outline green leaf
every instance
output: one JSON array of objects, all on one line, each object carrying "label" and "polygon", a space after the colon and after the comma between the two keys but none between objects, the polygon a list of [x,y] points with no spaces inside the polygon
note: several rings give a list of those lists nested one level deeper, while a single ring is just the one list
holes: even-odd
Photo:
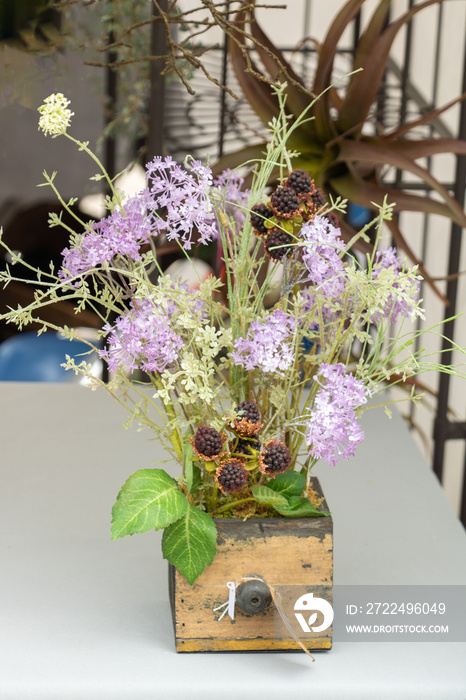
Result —
[{"label": "green leaf", "polygon": [[193,473],[192,488],[190,492],[191,493],[195,493],[201,489],[203,483],[202,480],[202,473],[200,468],[194,465],[193,469]]},{"label": "green leaf", "polygon": [[209,515],[193,506],[189,505],[182,518],[165,529],[162,540],[162,550],[164,558],[174,565],[187,580],[192,585],[198,577],[213,560],[216,553],[217,530],[215,524]]},{"label": "green leaf", "polygon": [[308,499],[304,497],[292,496],[286,506],[284,505],[275,505],[274,508],[282,515],[288,517],[320,517],[329,515],[329,513],[320,511],[312,505]]},{"label": "green leaf", "polygon": [[288,233],[291,234],[293,233],[293,229],[294,229],[293,225],[294,224],[289,221],[282,221],[281,224],[281,228]]},{"label": "green leaf", "polygon": [[276,477],[268,482],[268,487],[288,499],[293,496],[301,496],[305,486],[305,475],[291,470],[276,475]]},{"label": "green leaf", "polygon": [[256,501],[264,505],[268,505],[274,507],[278,505],[283,506],[289,506],[288,501],[286,497],[276,492],[272,489],[266,486],[256,486],[252,488],[252,493]]},{"label": "green leaf", "polygon": [[178,489],[176,482],[162,469],[142,469],[131,475],[123,486],[112,509],[112,539],[143,532],[164,528],[180,518],[186,510],[188,505],[185,497]]}]

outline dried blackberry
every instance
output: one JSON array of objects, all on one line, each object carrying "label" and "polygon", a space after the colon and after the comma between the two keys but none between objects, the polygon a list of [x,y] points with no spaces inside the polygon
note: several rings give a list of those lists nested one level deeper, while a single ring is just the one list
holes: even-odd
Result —
[{"label": "dried blackberry", "polygon": [[266,240],[265,247],[268,256],[275,261],[279,261],[290,255],[292,251],[292,247],[291,245],[293,240],[290,234],[287,233],[278,229],[274,229],[269,234]]},{"label": "dried blackberry", "polygon": [[206,426],[199,426],[195,434],[190,440],[194,452],[201,460],[209,461],[219,456],[222,451],[223,445],[226,438],[219,433],[216,429]]},{"label": "dried blackberry", "polygon": [[230,446],[235,453],[242,454],[249,456],[253,456],[253,450],[260,451],[261,445],[257,435],[252,435],[247,439],[240,437],[237,442],[233,440]]},{"label": "dried blackberry", "polygon": [[287,446],[283,443],[274,440],[270,440],[265,445],[263,450],[259,456],[259,467],[261,472],[270,476],[274,476],[287,470],[291,463],[292,458]]},{"label": "dried blackberry", "polygon": [[281,219],[287,219],[291,218],[297,214],[301,206],[297,194],[294,189],[287,187],[278,187],[271,195],[270,201],[273,212]]},{"label": "dried blackberry", "polygon": [[330,224],[339,229],[340,225],[337,215],[332,211],[330,212],[324,213],[323,216],[328,220]]},{"label": "dried blackberry", "polygon": [[305,201],[313,185],[313,181],[307,172],[298,168],[297,170],[292,171],[285,183],[285,186],[292,189],[296,192],[298,201]]},{"label": "dried blackberry", "polygon": [[269,231],[265,226],[265,221],[273,216],[272,210],[265,204],[258,204],[253,206],[251,211],[250,218],[251,224],[256,234],[259,236],[267,235]]},{"label": "dried blackberry", "polygon": [[263,426],[261,422],[261,416],[258,408],[255,402],[250,400],[246,400],[237,405],[235,409],[235,413],[236,417],[233,422],[234,430],[241,436],[251,436],[257,434]]},{"label": "dried blackberry", "polygon": [[215,479],[222,493],[225,494],[241,490],[246,485],[248,477],[248,473],[244,466],[242,460],[231,458],[222,463],[220,467],[216,470]]},{"label": "dried blackberry", "polygon": [[326,199],[324,194],[322,190],[313,184],[313,186],[307,197],[306,204],[307,209],[310,214],[315,215],[326,203]]}]

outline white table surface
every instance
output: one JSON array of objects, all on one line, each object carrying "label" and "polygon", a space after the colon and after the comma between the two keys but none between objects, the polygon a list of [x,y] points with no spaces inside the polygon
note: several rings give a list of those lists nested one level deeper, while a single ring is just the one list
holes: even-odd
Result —
[{"label": "white table surface", "polygon": [[[109,396],[77,385],[0,383],[1,428],[0,553],[0,700],[129,700],[199,698],[286,700],[290,698],[329,700],[445,700],[466,698],[466,643],[335,643],[331,651],[317,654],[314,664],[303,654],[175,654],[168,598],[166,562],[161,558],[159,533],[149,533],[111,542],[109,532],[111,506],[121,485],[135,469],[154,466],[162,452],[148,432],[123,431],[124,412]],[[335,521],[335,584],[466,584],[466,535],[399,417],[388,420],[381,409],[367,411],[362,422],[368,435],[354,459],[331,468],[322,464],[317,470]]]}]

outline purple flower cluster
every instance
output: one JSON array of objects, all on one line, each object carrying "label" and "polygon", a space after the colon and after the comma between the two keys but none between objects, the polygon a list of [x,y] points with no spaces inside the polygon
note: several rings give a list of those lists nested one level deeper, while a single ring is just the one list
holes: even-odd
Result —
[{"label": "purple flower cluster", "polygon": [[193,241],[193,235],[196,230],[199,235],[199,243],[206,243],[216,237],[217,233],[216,220],[209,197],[212,184],[212,173],[210,168],[202,165],[200,161],[192,161],[184,168],[170,157],[162,158],[157,155],[146,167],[150,197],[151,223],[154,230],[158,233],[164,232],[169,240],[179,239],[186,250],[192,249]]},{"label": "purple flower cluster", "polygon": [[91,226],[92,230],[82,235],[75,244],[63,250],[63,259],[62,268],[58,273],[60,278],[65,279],[85,274],[102,264],[110,262],[117,255],[128,256],[137,261],[141,258],[140,250],[142,245],[148,242],[151,231],[150,224],[146,213],[147,201],[147,195],[144,191],[137,196],[128,200],[124,205],[124,212],[117,208],[112,214]]},{"label": "purple flower cluster", "polygon": [[171,329],[167,313],[157,310],[149,299],[139,299],[131,302],[131,310],[118,318],[113,326],[108,324],[103,328],[107,335],[108,348],[100,352],[100,356],[107,361],[110,371],[114,372],[120,369],[130,372],[140,368],[145,371],[151,371],[160,372],[177,359],[179,349],[184,345],[180,336]]},{"label": "purple flower cluster", "polygon": [[[409,282],[410,287],[404,289],[405,295],[390,294],[386,303],[383,317],[389,319],[391,324],[395,324],[400,316],[410,315],[413,309],[414,303],[419,294],[419,283],[416,279],[413,285]],[[400,260],[395,247],[391,247],[376,252],[375,263],[372,272],[372,278],[375,280],[379,277],[382,270],[392,268],[395,276],[400,276],[402,269]],[[395,291],[400,289],[400,283],[396,281],[392,283],[392,287]],[[380,316],[373,319],[375,323],[380,322]]]},{"label": "purple flower cluster", "polygon": [[304,224],[301,229],[300,236],[306,241],[302,245],[303,252],[302,259],[308,271],[308,279],[321,289],[328,298],[335,298],[341,296],[345,288],[344,265],[339,255],[345,248],[344,242],[339,236],[340,230],[332,225],[326,217],[315,216],[313,220]]},{"label": "purple flower cluster", "polygon": [[268,316],[264,322],[255,321],[251,324],[246,338],[240,338],[235,341],[235,348],[231,356],[236,365],[241,365],[248,371],[259,367],[265,372],[277,372],[285,370],[292,364],[294,358],[292,348],[287,340],[294,330],[295,322],[292,318],[278,308]]},{"label": "purple flower cluster", "polygon": [[[333,466],[343,458],[347,459],[354,454],[357,446],[364,438],[364,434],[357,421],[355,409],[367,402],[369,391],[362,382],[346,372],[343,364],[322,364],[315,379],[321,388],[315,397],[313,411],[307,425],[306,436],[306,442],[309,447],[310,456],[319,459],[323,459]],[[320,379],[325,379],[325,385],[321,385]]]},{"label": "purple flower cluster", "polygon": [[222,196],[225,213],[236,222],[238,229],[242,228],[246,217],[245,210],[247,206],[250,191],[247,189],[242,189],[244,183],[244,179],[230,169],[225,169],[214,181],[214,185],[219,188]]},{"label": "purple flower cluster", "polygon": [[[401,268],[400,263],[396,248],[390,246],[389,248],[377,251],[375,261],[374,271],[382,269],[388,269],[393,266],[398,272]],[[375,277],[376,273],[372,276]]]}]

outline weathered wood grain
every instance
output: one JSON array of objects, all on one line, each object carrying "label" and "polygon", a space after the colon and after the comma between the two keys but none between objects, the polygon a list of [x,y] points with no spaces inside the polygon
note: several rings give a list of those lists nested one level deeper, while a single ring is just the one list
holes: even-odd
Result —
[{"label": "weathered wood grain", "polygon": [[[212,610],[228,600],[227,581],[239,584],[244,577],[255,575],[263,578],[272,590],[277,587],[294,630],[301,631],[293,615],[293,601],[304,592],[311,592],[332,602],[333,566],[333,528],[331,516],[321,518],[285,518],[251,519],[245,522],[238,519],[217,519],[218,547],[214,561],[191,587],[180,573],[170,566],[170,595],[174,620],[176,647],[179,652],[202,651],[226,651],[295,650],[300,648],[284,626],[277,625],[280,620],[273,606],[259,615],[245,615],[236,605],[234,621],[225,615],[221,622]],[[301,636],[303,643],[310,649],[329,649],[332,643],[332,631],[330,627],[324,633]]]}]

